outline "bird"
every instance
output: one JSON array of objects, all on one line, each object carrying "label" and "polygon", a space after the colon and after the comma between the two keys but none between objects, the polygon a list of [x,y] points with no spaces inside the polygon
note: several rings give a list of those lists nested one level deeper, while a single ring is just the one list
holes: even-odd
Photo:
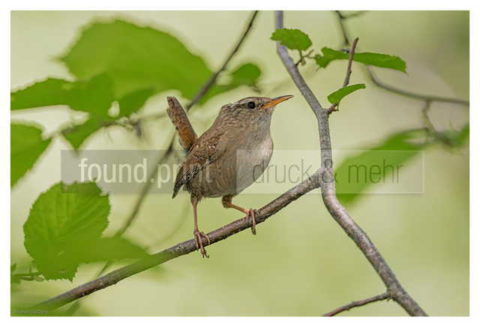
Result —
[{"label": "bird", "polygon": [[277,105],[293,97],[292,94],[273,98],[265,97],[246,97],[235,102],[223,105],[218,115],[211,126],[202,135],[198,137],[183,108],[178,100],[174,97],[167,97],[168,107],[167,112],[178,133],[181,146],[185,149],[186,155],[178,171],[174,184],[172,199],[176,196],[181,188],[190,193],[190,198],[193,209],[195,243],[202,256],[209,258],[205,248],[205,244],[210,244],[209,236],[199,230],[197,206],[201,199],[221,197],[223,206],[241,211],[251,223],[251,231],[255,236],[256,230],[255,209],[246,209],[233,203],[232,199],[257,180],[263,173],[269,164],[273,151],[273,143],[270,131],[271,120],[274,109]]}]

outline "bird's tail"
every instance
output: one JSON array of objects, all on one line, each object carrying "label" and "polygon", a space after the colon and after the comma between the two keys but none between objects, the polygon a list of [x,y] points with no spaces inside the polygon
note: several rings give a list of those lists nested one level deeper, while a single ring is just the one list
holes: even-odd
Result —
[{"label": "bird's tail", "polygon": [[182,166],[177,174],[175,182],[173,191],[172,198],[175,198],[181,187],[185,184],[185,180],[183,172],[183,166]]},{"label": "bird's tail", "polygon": [[169,106],[167,110],[168,115],[175,127],[178,133],[181,146],[188,152],[197,138],[197,136],[187,116],[185,111],[178,100],[174,97],[167,97],[168,104]]}]

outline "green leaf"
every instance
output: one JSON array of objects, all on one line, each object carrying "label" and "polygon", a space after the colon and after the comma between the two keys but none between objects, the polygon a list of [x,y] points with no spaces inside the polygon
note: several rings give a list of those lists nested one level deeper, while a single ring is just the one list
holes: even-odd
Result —
[{"label": "green leaf", "polygon": [[28,125],[17,123],[11,123],[11,186],[14,186],[18,181],[23,176],[32,168],[51,142],[51,138],[45,139],[42,138],[42,131],[40,128],[33,125]]},{"label": "green leaf", "polygon": [[295,50],[301,50],[299,51],[307,50],[312,44],[312,43],[308,35],[302,31],[298,29],[288,29],[284,28],[282,29],[278,29],[273,32],[271,36],[271,40],[278,41],[284,46],[290,49]]},{"label": "green leaf", "polygon": [[98,74],[107,73],[113,80],[115,97],[120,98],[132,92],[152,88],[157,92],[174,89],[179,90],[183,97],[191,99],[212,73],[202,58],[189,51],[186,46],[171,34],[149,27],[143,27],[120,20],[116,20],[108,22],[97,22],[85,28],[76,42],[72,47],[61,59],[66,65],[71,73],[79,79],[89,79]]},{"label": "green leaf", "polygon": [[[72,81],[50,78],[11,93],[11,109],[16,110],[58,105],[66,105],[73,109],[87,112],[91,115],[86,122],[65,133],[67,139],[77,150],[87,138],[103,126],[113,101],[118,101],[120,109],[119,117],[129,116],[143,107],[148,98],[156,93],[167,90],[179,90],[183,97],[191,99],[211,76],[212,72],[207,66],[203,58],[190,52],[185,45],[171,34],[148,27],[143,27],[120,20],[106,22],[97,22],[84,29],[76,42],[60,59],[78,80]],[[202,99],[203,104],[211,97],[243,85],[254,85],[261,74],[260,69],[255,64],[245,64],[231,74],[231,82],[225,85],[221,85]]]},{"label": "green leaf", "polygon": [[242,86],[255,86],[258,80],[261,75],[261,71],[259,67],[252,63],[245,63],[233,70],[230,75],[230,81],[225,84],[218,84],[212,87],[206,95],[201,99],[200,103],[203,104],[216,95],[223,93]]},{"label": "green leaf", "polygon": [[[108,116],[109,109],[114,100],[113,93],[113,86],[111,78],[105,74],[95,76],[89,80],[72,82],[55,79],[48,79],[30,86],[24,89],[12,93],[12,109],[16,110],[28,108],[60,104],[69,106],[72,109],[89,113],[89,119],[85,122],[63,131],[65,137],[75,149],[78,149],[88,137],[104,126],[103,121],[112,119]],[[124,110],[132,112],[139,109],[143,104],[151,93],[147,95],[143,93],[139,95],[144,99],[137,100],[138,95],[131,95],[131,97],[126,99],[122,99],[121,105]]]},{"label": "green leaf", "polygon": [[63,131],[62,133],[65,138],[72,146],[76,151],[80,148],[86,140],[88,138],[103,126],[102,121],[95,119],[89,119],[81,124],[76,125],[70,128]]},{"label": "green leaf", "polygon": [[[363,167],[384,166],[400,166],[406,163],[419,154],[421,150],[431,143],[423,142],[427,136],[426,130],[423,129],[419,130],[411,130],[399,132],[389,136],[379,144],[368,149],[356,155],[346,158],[337,168],[335,172],[335,176],[337,183],[337,191],[338,197],[344,205],[348,205],[353,203],[360,198],[366,190],[374,185],[369,178],[358,178],[358,171],[359,167]],[[393,173],[393,169],[381,169],[377,177],[382,180],[386,180],[386,177]]]},{"label": "green leaf", "polygon": [[365,52],[366,53],[356,53],[354,56],[354,61],[368,65],[385,68],[389,68],[403,72],[406,72],[406,64],[404,60],[399,57],[385,54]]},{"label": "green leaf", "polygon": [[440,134],[447,139],[450,146],[455,147],[460,147],[464,145],[468,142],[469,138],[469,125],[467,124],[460,130],[459,131],[451,130],[444,131],[444,132]]},{"label": "green leaf", "polygon": [[108,195],[102,195],[101,191],[95,183],[87,183],[67,185],[59,183],[40,195],[35,202],[30,210],[29,217],[24,225],[25,245],[26,250],[32,257],[37,268],[46,279],[73,279],[80,261],[68,250],[77,245],[83,245],[87,247],[88,242],[97,240],[108,225],[107,217],[110,211]]},{"label": "green leaf", "polygon": [[124,259],[132,259],[144,257],[148,255],[146,251],[141,247],[124,238],[118,236],[107,238],[101,238],[88,241],[88,243],[80,244],[75,244],[68,252],[79,261],[78,262],[84,263],[108,261],[114,261]]},{"label": "green leaf", "polygon": [[36,83],[23,89],[11,93],[11,110],[17,110],[48,106],[60,105],[64,105],[68,102],[67,98],[69,91],[74,84],[65,80],[50,78]]},{"label": "green leaf", "polygon": [[104,74],[95,76],[88,80],[72,82],[58,79],[49,79],[39,82],[20,90],[16,91],[11,94],[11,109],[16,110],[57,105],[67,105],[72,109],[90,113],[95,116],[104,117],[108,116],[108,110],[114,100],[112,80],[107,75]]},{"label": "green leaf", "polygon": [[318,54],[314,56],[314,58],[318,66],[322,68],[326,68],[331,62],[335,60],[339,60],[348,59],[349,57],[350,56],[346,53],[341,51],[334,50],[330,48],[326,47],[322,48],[322,55]]},{"label": "green leaf", "polygon": [[[351,168],[379,166],[402,166],[410,161],[429,146],[436,144],[446,143],[451,148],[464,146],[468,142],[469,134],[469,126],[468,124],[458,131],[452,130],[437,132],[433,134],[425,129],[408,130],[399,132],[391,135],[377,145],[369,148],[357,155],[346,158],[338,167],[335,172],[337,194],[342,203],[347,205],[352,204],[359,200],[366,190],[377,184],[370,183],[370,179],[355,179],[355,174],[352,174]],[[395,171],[392,169],[384,169],[375,177],[383,181]]]},{"label": "green leaf", "polygon": [[[388,68],[404,72],[406,72],[406,62],[399,57],[385,54],[366,52],[362,53],[354,53],[353,61],[376,67]],[[318,54],[314,57],[316,62],[318,66],[322,68],[326,68],[332,61],[337,60],[345,60],[349,58],[348,54],[344,52],[335,50],[327,47],[323,47],[322,50],[322,54]]]},{"label": "green leaf", "polygon": [[234,70],[231,74],[231,80],[230,85],[240,86],[245,85],[250,86],[255,84],[258,80],[261,75],[261,71],[259,67],[255,64],[251,63],[245,63],[240,66]]},{"label": "green leaf", "polygon": [[120,111],[119,116],[123,117],[125,116],[129,116],[133,113],[137,112],[141,108],[144,106],[149,97],[153,95],[154,91],[153,89],[144,89],[142,90],[135,91],[124,96],[118,100]]},{"label": "green leaf", "polygon": [[360,89],[364,89],[366,87],[365,84],[356,84],[348,86],[339,89],[327,96],[330,103],[335,104],[339,104],[342,99],[346,96]]},{"label": "green leaf", "polygon": [[101,74],[93,77],[86,81],[81,81],[75,82],[68,94],[68,101],[66,104],[70,106],[72,109],[87,112],[98,117],[108,117],[108,110],[114,100],[113,91],[113,86],[111,78],[105,74]]}]

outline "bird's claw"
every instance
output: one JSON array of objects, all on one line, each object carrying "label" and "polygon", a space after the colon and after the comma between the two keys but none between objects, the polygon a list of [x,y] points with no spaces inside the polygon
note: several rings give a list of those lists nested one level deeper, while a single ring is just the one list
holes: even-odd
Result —
[{"label": "bird's claw", "polygon": [[200,250],[201,255],[205,258],[209,258],[209,257],[204,247],[203,240],[202,238],[205,238],[209,246],[211,242],[207,234],[198,230],[194,230],[194,237],[197,249]]},{"label": "bird's claw", "polygon": [[256,216],[257,210],[255,209],[249,209],[247,213],[246,219],[251,223],[251,230],[253,235],[256,235]]}]

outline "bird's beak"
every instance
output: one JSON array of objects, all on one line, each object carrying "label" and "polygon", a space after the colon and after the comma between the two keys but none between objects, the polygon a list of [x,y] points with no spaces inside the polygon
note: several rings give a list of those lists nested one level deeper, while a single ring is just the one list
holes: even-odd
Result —
[{"label": "bird's beak", "polygon": [[287,100],[293,97],[293,95],[284,95],[286,96],[282,96],[271,99],[270,101],[266,103],[260,108],[265,109],[271,108],[282,102]]}]

